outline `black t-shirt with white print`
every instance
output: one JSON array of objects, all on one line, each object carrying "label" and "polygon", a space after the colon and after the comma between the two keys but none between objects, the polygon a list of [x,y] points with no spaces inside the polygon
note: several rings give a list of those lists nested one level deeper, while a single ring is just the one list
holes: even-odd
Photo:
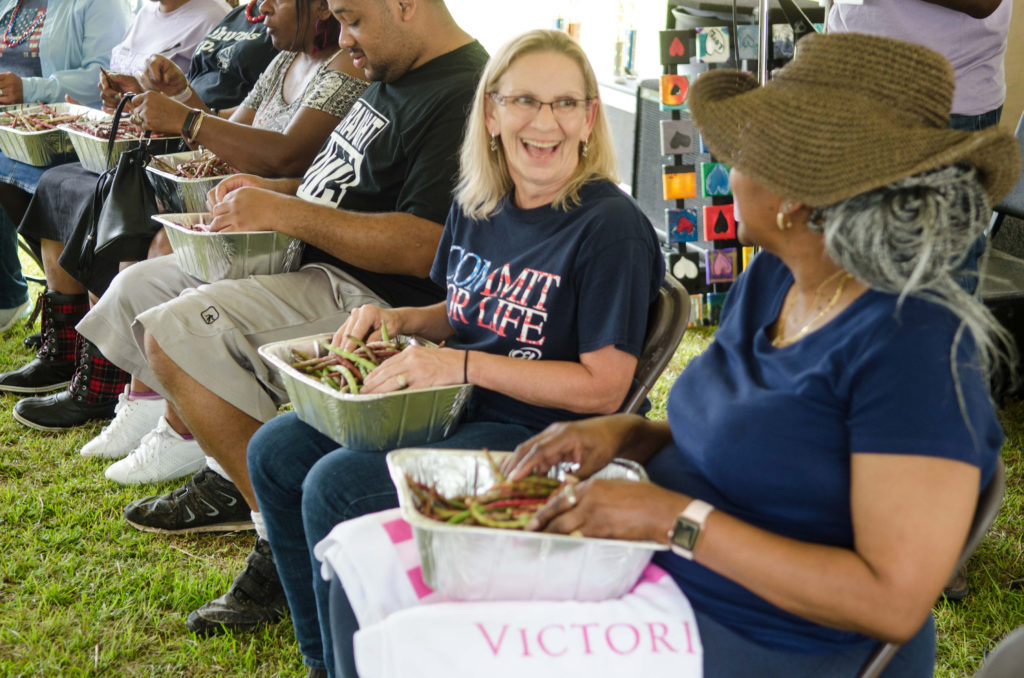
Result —
[{"label": "black t-shirt with white print", "polygon": [[[297,195],[312,202],[360,212],[405,212],[443,225],[450,207],[458,170],[458,156],[467,117],[479,77],[488,56],[484,48],[475,41],[436,58],[389,83],[373,82],[333,132],[305,175]],[[354,275],[392,305],[424,305],[443,300],[443,292],[431,279],[371,272],[339,260],[315,248],[307,247],[304,262],[328,262]],[[403,247],[402,241],[395,241],[395,249]]]},{"label": "black t-shirt with white print", "polygon": [[217,109],[230,108],[241,104],[260,76],[277,53],[263,23],[251,23],[247,21],[245,13],[247,3],[243,4],[229,12],[222,21],[201,40],[192,56],[187,76],[192,88],[207,106]]}]

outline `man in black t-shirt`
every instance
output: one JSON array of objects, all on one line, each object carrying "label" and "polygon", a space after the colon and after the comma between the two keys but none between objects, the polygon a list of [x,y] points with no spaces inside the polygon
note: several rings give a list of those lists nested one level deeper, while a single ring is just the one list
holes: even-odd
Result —
[{"label": "man in black t-shirt", "polygon": [[244,570],[227,593],[190,614],[188,627],[201,634],[250,627],[280,618],[286,606],[250,484],[245,456],[248,440],[287,398],[277,375],[263,363],[256,350],[259,344],[337,330],[352,308],[363,304],[422,305],[442,300],[444,294],[428,277],[457,177],[459,143],[476,84],[487,57],[485,50],[455,23],[442,0],[329,0],[330,9],[342,25],[340,44],[373,83],[332,134],[303,179],[268,180],[246,175],[228,178],[215,189],[211,228],[238,231],[277,230],[306,242],[304,266],[297,272],[201,285],[179,269],[173,256],[142,262],[123,271],[78,328],[105,356],[175,404],[176,413],[213,462],[179,490],[128,505],[124,517],[141,530],[175,533],[238,530],[254,524],[260,536]]}]

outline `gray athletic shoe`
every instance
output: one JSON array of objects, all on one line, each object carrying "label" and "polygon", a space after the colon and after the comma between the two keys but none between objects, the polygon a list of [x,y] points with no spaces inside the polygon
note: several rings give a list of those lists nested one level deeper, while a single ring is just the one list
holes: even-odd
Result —
[{"label": "gray athletic shoe", "polygon": [[194,611],[187,617],[186,626],[195,633],[207,636],[229,631],[249,631],[260,625],[279,621],[287,611],[286,598],[276,570],[270,545],[265,539],[257,538],[255,546],[246,559],[246,567],[234,580],[228,592]]},{"label": "gray athletic shoe", "polygon": [[133,526],[142,531],[173,534],[208,532],[229,532],[254,529],[249,508],[244,498],[235,485],[207,467],[205,467],[193,476],[184,486],[164,495],[148,497],[133,502],[124,509],[124,517]]}]

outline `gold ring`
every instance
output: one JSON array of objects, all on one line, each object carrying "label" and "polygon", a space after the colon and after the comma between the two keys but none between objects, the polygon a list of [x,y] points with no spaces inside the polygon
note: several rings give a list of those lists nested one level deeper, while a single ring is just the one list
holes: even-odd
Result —
[{"label": "gold ring", "polygon": [[584,536],[582,530],[578,529],[576,529],[569,533],[569,536],[574,537],[582,537]]},{"label": "gold ring", "polygon": [[395,378],[399,388],[404,388],[408,386],[406,378],[404,374],[398,374]]},{"label": "gold ring", "polygon": [[0,89],[0,96],[2,96],[4,95],[4,91],[1,87]]},{"label": "gold ring", "polygon": [[575,494],[574,485],[570,484],[565,487],[563,493],[570,507],[576,506],[577,500]]}]

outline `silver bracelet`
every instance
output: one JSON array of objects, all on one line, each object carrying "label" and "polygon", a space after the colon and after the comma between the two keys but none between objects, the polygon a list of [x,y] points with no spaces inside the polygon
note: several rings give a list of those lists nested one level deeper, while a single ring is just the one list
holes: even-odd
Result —
[{"label": "silver bracelet", "polygon": [[178,93],[174,95],[167,95],[172,99],[178,102],[183,103],[187,102],[191,98],[194,92],[188,84],[185,89]]}]

